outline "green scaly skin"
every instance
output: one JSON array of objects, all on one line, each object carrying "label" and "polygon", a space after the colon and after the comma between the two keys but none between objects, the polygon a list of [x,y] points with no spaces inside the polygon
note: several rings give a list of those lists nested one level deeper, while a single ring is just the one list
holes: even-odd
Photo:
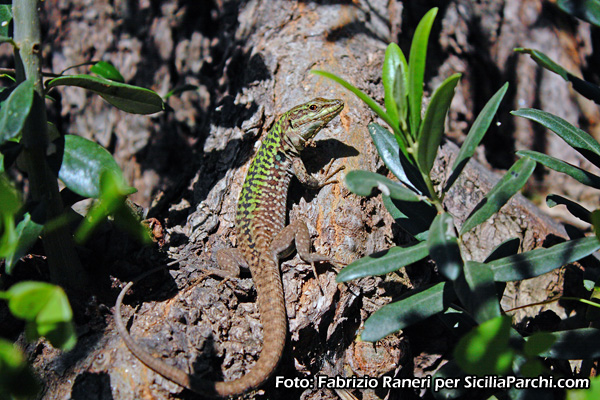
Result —
[{"label": "green scaly skin", "polygon": [[117,329],[130,351],[147,366],[164,377],[199,394],[223,397],[239,395],[259,387],[273,374],[284,350],[287,333],[287,321],[283,291],[278,262],[280,255],[285,254],[294,242],[301,258],[307,262],[329,261],[328,257],[310,251],[310,238],[305,223],[297,221],[285,228],[287,193],[292,174],[305,185],[315,189],[332,182],[321,183],[308,174],[300,158],[300,153],[319,131],[341,112],[344,106],[343,101],[317,98],[295,107],[279,117],[265,138],[249,169],[240,195],[236,217],[238,244],[238,249],[227,249],[217,254],[217,261],[223,269],[239,272],[239,266],[249,266],[256,287],[258,308],[260,312],[263,329],[263,346],[259,359],[250,371],[241,378],[226,382],[214,382],[192,376],[151,355],[131,338],[122,321],[120,307],[124,296],[133,282],[124,287],[117,300],[115,311],[115,321]]}]

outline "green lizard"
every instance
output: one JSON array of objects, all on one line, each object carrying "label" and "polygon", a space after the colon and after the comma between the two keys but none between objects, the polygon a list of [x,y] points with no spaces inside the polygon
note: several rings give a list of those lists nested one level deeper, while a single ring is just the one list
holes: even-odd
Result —
[{"label": "green lizard", "polygon": [[134,283],[125,286],[118,297],[115,309],[115,321],[117,329],[130,351],[148,367],[168,379],[197,393],[212,396],[235,396],[259,387],[271,376],[277,366],[285,346],[287,333],[287,321],[283,290],[278,261],[281,256],[289,254],[294,243],[301,258],[306,262],[330,261],[329,257],[310,251],[310,237],[306,224],[299,220],[285,227],[287,192],[292,175],[296,176],[305,186],[315,189],[336,181],[327,182],[339,169],[328,175],[321,183],[308,173],[300,157],[300,153],[319,131],[344,109],[343,101],[317,98],[295,107],[280,116],[269,131],[249,168],[240,196],[236,216],[238,247],[234,249],[225,249],[217,253],[217,261],[221,268],[238,274],[240,266],[249,267],[256,287],[257,301],[263,328],[263,347],[258,360],[251,370],[241,378],[226,382],[213,382],[193,376],[151,355],[132,339],[123,323],[120,309],[124,295]]}]

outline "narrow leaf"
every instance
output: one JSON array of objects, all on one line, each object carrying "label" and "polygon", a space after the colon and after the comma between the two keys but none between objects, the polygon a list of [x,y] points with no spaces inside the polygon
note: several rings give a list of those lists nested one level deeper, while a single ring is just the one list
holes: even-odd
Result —
[{"label": "narrow leaf", "polygon": [[461,75],[455,74],[448,78],[437,88],[432,97],[419,130],[418,139],[418,143],[417,160],[420,167],[421,171],[428,173],[432,167],[445,130],[445,119],[454,95],[455,88]]},{"label": "narrow leaf", "polygon": [[431,205],[424,201],[418,202],[411,202],[391,199],[389,196],[382,195],[384,205],[395,221],[402,229],[419,241],[427,240],[429,229],[434,219],[437,214],[435,208]]},{"label": "narrow leaf", "polygon": [[344,268],[336,277],[336,282],[345,282],[367,276],[378,275],[383,275],[411,264],[425,258],[428,254],[428,249],[426,241],[417,244],[405,247],[393,247],[387,250],[375,253],[353,262]]},{"label": "narrow leaf", "polygon": [[59,177],[64,184],[72,191],[84,197],[98,198],[100,195],[100,177],[104,171],[111,171],[122,179],[122,173],[118,165],[112,156],[105,148],[94,142],[79,136],[71,135],[65,135],[65,146],[62,164],[59,173]]},{"label": "narrow leaf", "polygon": [[429,231],[427,242],[429,249],[429,253],[431,257],[436,263],[441,274],[450,280],[456,280],[462,271],[463,264],[457,239],[453,219],[449,213],[443,213],[436,216]]},{"label": "narrow leaf", "polygon": [[541,110],[533,109],[520,109],[511,112],[511,114],[529,119],[536,122],[557,134],[563,140],[596,166],[600,167],[600,144],[588,133],[574,126],[565,120],[559,117]]},{"label": "narrow leaf", "polygon": [[448,191],[460,174],[468,161],[473,155],[477,147],[483,138],[495,116],[501,102],[508,88],[508,83],[505,83],[492,97],[486,104],[479,114],[471,127],[452,167],[452,173],[446,184],[444,191]]},{"label": "narrow leaf", "polygon": [[437,14],[438,8],[432,8],[420,21],[415,31],[412,42],[409,56],[408,77],[409,118],[410,124],[410,131],[415,139],[418,133],[421,121],[421,108],[423,92],[423,84],[429,35],[435,18]]},{"label": "narrow leaf", "polygon": [[33,83],[30,79],[22,82],[17,86],[3,103],[0,109],[0,144],[4,143],[8,140],[17,136],[21,131],[32,106],[34,93]]},{"label": "narrow leaf", "polygon": [[455,285],[456,294],[470,314],[480,323],[482,323],[493,318],[500,316],[500,308],[497,299],[493,273],[489,266],[485,264],[473,261],[467,261],[463,268],[464,273],[457,281]]},{"label": "narrow leaf", "polygon": [[545,54],[539,50],[527,48],[515,48],[514,51],[520,53],[525,54],[529,54],[534,61],[539,65],[544,68],[557,74],[562,77],[566,81],[568,81],[567,72],[564,68],[555,62]]},{"label": "narrow leaf", "polygon": [[590,223],[590,211],[584,207],[577,203],[564,197],[555,194],[551,194],[546,197],[546,203],[550,208],[554,207],[558,205],[565,205],[568,211],[574,216],[580,219],[585,222]]},{"label": "narrow leaf", "polygon": [[[536,63],[542,67],[561,76],[563,79],[572,83],[574,89],[583,96],[599,104],[600,104],[600,87],[584,80],[574,75],[555,62],[542,52],[538,50],[525,48],[516,48],[515,51],[529,54]],[[599,5],[598,0],[587,0],[596,2]]]},{"label": "narrow leaf", "polygon": [[501,282],[516,281],[532,278],[543,274],[570,263],[581,259],[600,249],[600,242],[595,236],[572,240],[555,245],[549,248],[541,248],[503,258],[490,262],[489,264],[494,274],[494,279]]},{"label": "narrow leaf", "polygon": [[345,178],[346,187],[353,193],[363,196],[371,196],[373,189],[377,189],[383,194],[400,200],[416,202],[422,199],[412,191],[399,184],[379,174],[368,171],[355,170],[348,173]]},{"label": "narrow leaf", "polygon": [[178,95],[184,92],[189,91],[197,91],[199,88],[199,86],[190,84],[185,84],[178,86],[169,91],[164,97],[164,99],[167,99],[172,96]]},{"label": "narrow leaf", "polygon": [[591,213],[590,216],[591,222],[593,226],[594,230],[594,232],[598,240],[600,240],[600,209],[597,209]]},{"label": "narrow leaf", "polygon": [[388,335],[398,331],[445,310],[455,298],[455,295],[450,284],[446,282],[441,282],[425,289],[415,292],[411,292],[395,302],[384,306],[367,319],[364,330],[361,334],[361,339],[370,342],[374,342],[383,338]]},{"label": "narrow leaf", "polygon": [[399,125],[399,106],[401,102],[405,102],[405,98],[398,96],[402,91],[401,89],[404,84],[404,75],[403,66],[407,65],[404,55],[396,43],[390,43],[386,49],[382,73],[382,79],[384,88],[385,100],[385,105],[387,113],[395,125]]},{"label": "narrow leaf", "polygon": [[520,242],[519,238],[512,238],[506,240],[499,245],[495,247],[488,257],[484,261],[484,263],[488,263],[495,260],[506,257],[514,255],[518,253],[520,245]]},{"label": "narrow leaf", "polygon": [[600,189],[600,176],[598,176],[571,164],[539,152],[528,150],[520,150],[515,154],[529,158],[551,169],[568,175],[587,186]]},{"label": "narrow leaf", "polygon": [[77,86],[92,91],[114,106],[126,112],[138,114],[152,114],[164,110],[165,105],[162,99],[158,94],[151,90],[90,75],[74,75],[70,76],[63,76],[53,79],[47,83],[47,89],[62,85]]},{"label": "narrow leaf", "polygon": [[404,156],[404,154],[400,154],[400,148],[398,142],[390,131],[380,125],[372,122],[368,127],[369,132],[379,154],[387,168],[403,183],[408,187],[412,189],[419,194],[423,193],[424,184],[420,175],[414,166]]},{"label": "narrow leaf", "polygon": [[573,16],[577,17],[594,25],[600,28],[600,1],[596,0],[557,0],[556,3],[559,8]]},{"label": "narrow leaf", "polygon": [[523,157],[513,164],[513,165],[477,206],[464,223],[460,231],[461,235],[467,232],[485,221],[492,215],[501,209],[507,203],[509,199],[521,189],[535,169],[535,162],[527,157]]}]

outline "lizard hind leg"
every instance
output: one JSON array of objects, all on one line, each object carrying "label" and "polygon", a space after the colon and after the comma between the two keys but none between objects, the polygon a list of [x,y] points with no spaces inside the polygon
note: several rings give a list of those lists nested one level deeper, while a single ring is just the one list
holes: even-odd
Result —
[{"label": "lizard hind leg", "polygon": [[248,270],[249,265],[242,252],[237,248],[224,248],[217,251],[216,256],[216,261],[220,268],[219,272],[210,272],[224,278],[239,277],[240,275],[240,267]]}]

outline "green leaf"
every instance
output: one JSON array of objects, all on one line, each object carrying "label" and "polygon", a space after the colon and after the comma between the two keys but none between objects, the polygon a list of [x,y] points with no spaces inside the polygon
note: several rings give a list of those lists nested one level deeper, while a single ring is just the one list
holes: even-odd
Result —
[{"label": "green leaf", "polygon": [[557,134],[563,140],[596,166],[600,167],[600,144],[588,133],[572,125],[565,120],[559,117],[541,110],[533,109],[520,109],[510,113],[513,115],[529,119],[536,122]]},{"label": "green leaf", "polygon": [[65,293],[59,287],[55,287],[54,291],[43,308],[38,314],[35,321],[38,335],[45,337],[51,342],[53,346],[60,348],[67,351],[72,349],[76,343],[76,337],[72,321],[72,311]]},{"label": "green leaf", "polygon": [[17,213],[21,206],[21,201],[18,192],[5,176],[4,174],[0,174],[0,203],[3,207],[0,207],[0,215],[8,215],[12,216]]},{"label": "green leaf", "polygon": [[122,180],[124,186],[124,180],[120,168],[109,152],[97,143],[76,135],[65,135],[65,145],[63,159],[59,173],[59,177],[64,184],[72,191],[84,197],[99,198],[100,194],[100,177],[106,171],[110,171]]},{"label": "green leaf", "polygon": [[432,167],[445,130],[445,119],[454,95],[455,88],[461,75],[455,74],[448,78],[437,88],[432,97],[419,130],[418,137],[418,143],[417,160],[421,171],[428,174]]},{"label": "green leaf", "polygon": [[600,209],[597,209],[590,214],[590,222],[592,223],[594,230],[596,236],[599,241],[600,239]]},{"label": "green leaf", "polygon": [[600,343],[600,330],[593,328],[580,328],[570,330],[553,332],[549,333],[554,337],[555,341],[548,350],[538,353],[542,357],[547,357],[557,359],[569,360],[586,359],[594,359],[600,357],[600,346],[597,345]]},{"label": "green leaf", "polygon": [[549,248],[541,248],[488,262],[494,274],[494,279],[501,282],[516,281],[532,278],[543,274],[565,265],[583,258],[600,249],[600,242],[595,236],[572,240],[555,245]]},{"label": "green leaf", "polygon": [[11,312],[15,317],[29,321],[35,321],[38,314],[43,308],[52,296],[54,291],[61,288],[47,283],[34,281],[24,281],[13,285],[7,292],[9,301],[9,308]]},{"label": "green leaf", "polygon": [[520,241],[519,238],[512,238],[506,240],[499,245],[494,248],[494,249],[488,256],[484,261],[484,263],[488,263],[495,260],[506,257],[514,255],[518,253],[520,245]]},{"label": "green leaf", "polygon": [[513,350],[509,347],[511,320],[511,316],[500,316],[483,323],[461,338],[456,346],[454,350],[454,356],[457,363],[466,373],[480,376],[489,375],[504,375],[510,371],[515,354]]},{"label": "green leaf", "polygon": [[17,242],[15,250],[6,257],[5,263],[6,273],[11,274],[14,267],[19,259],[27,254],[28,251],[33,245],[41,234],[44,226],[32,220],[30,213],[26,213],[15,229],[15,233]]},{"label": "green leaf", "polygon": [[131,206],[131,202],[127,200],[119,205],[113,214],[113,217],[116,225],[121,229],[127,232],[139,242],[144,245],[152,244],[152,239],[150,231],[147,226],[142,223],[140,217]]},{"label": "green leaf", "polygon": [[21,206],[21,202],[17,192],[8,180],[5,178],[4,174],[0,174],[0,254],[0,258],[10,257],[14,253],[18,243],[18,238],[15,227],[15,215]]},{"label": "green leaf", "polygon": [[456,280],[462,271],[463,263],[459,248],[452,216],[448,213],[443,213],[436,216],[430,228],[427,242],[429,249],[429,254],[436,263],[440,273],[450,280]]},{"label": "green leaf", "polygon": [[580,219],[585,222],[590,223],[590,211],[576,202],[555,194],[551,194],[546,197],[546,203],[550,208],[554,207],[558,205],[565,205],[568,211],[574,216]]},{"label": "green leaf", "polygon": [[32,106],[34,92],[32,80],[27,80],[22,82],[17,86],[3,103],[0,109],[0,144],[2,144],[18,135],[21,131]]},{"label": "green leaf", "polygon": [[521,150],[516,152],[517,155],[529,158],[549,168],[570,176],[584,185],[598,189],[600,189],[600,176],[598,176],[571,164],[550,156],[535,151],[525,150]]},{"label": "green leaf", "polygon": [[91,67],[90,71],[104,78],[117,82],[124,83],[124,79],[120,72],[115,68],[113,64],[103,61],[99,61]]},{"label": "green leaf", "polygon": [[117,224],[129,231],[135,234],[137,239],[146,244],[149,238],[147,230],[142,227],[138,219],[133,216],[127,204],[127,196],[132,193],[133,188],[124,187],[121,177],[113,171],[107,170],[102,172],[100,179],[100,196],[99,200],[88,213],[83,221],[75,233],[74,237],[77,243],[83,243],[87,241],[94,230],[108,218],[108,216],[113,215]]},{"label": "green leaf", "polygon": [[528,157],[524,157],[515,162],[511,168],[507,172],[478,205],[463,224],[460,233],[462,235],[485,221],[492,215],[501,209],[508,201],[516,193],[523,187],[535,168],[535,162]]},{"label": "green leaf", "polygon": [[556,3],[562,10],[573,16],[588,22],[600,28],[600,0],[557,0]]},{"label": "green leaf", "polygon": [[566,396],[566,400],[596,400],[600,398],[600,377],[597,376],[590,379],[590,384],[589,388],[582,389],[568,390]]},{"label": "green leaf", "polygon": [[19,399],[34,398],[40,389],[40,386],[33,373],[28,365],[24,356],[17,346],[4,339],[0,339],[0,398],[5,399]]},{"label": "green leaf", "polygon": [[527,48],[515,48],[514,51],[520,53],[525,54],[529,54],[534,61],[539,65],[544,68],[557,74],[562,77],[566,81],[568,81],[568,76],[567,78],[568,71],[561,66],[555,62],[545,54],[539,50]]},{"label": "green leaf", "polygon": [[41,336],[45,337],[55,346],[65,350],[72,349],[76,341],[72,320],[72,312],[65,293],[60,287],[43,282],[23,281],[14,285],[6,292],[9,300],[9,309],[13,315],[27,321],[26,332],[30,341],[34,340]]},{"label": "green leaf", "polygon": [[556,340],[555,336],[548,332],[536,332],[527,338],[525,343],[523,349],[524,354],[529,357],[535,357],[544,352],[549,350],[553,344]]},{"label": "green leaf", "polygon": [[392,128],[402,150],[408,158],[407,145],[406,141],[404,138],[398,127],[390,117],[374,100],[359,89],[343,79],[329,72],[318,70],[312,70],[309,72],[331,79],[353,93],[378,115],[382,119]]},{"label": "green leaf", "polygon": [[164,97],[164,99],[167,99],[172,96],[178,95],[184,92],[189,91],[197,91],[199,88],[199,86],[190,84],[185,84],[176,87],[169,91]]},{"label": "green leaf", "polygon": [[516,48],[515,51],[522,53],[528,53],[535,62],[542,67],[561,76],[563,79],[572,83],[574,89],[583,96],[599,104],[600,104],[600,87],[584,80],[574,75],[552,60],[546,55],[540,51],[532,49],[522,48]]},{"label": "green leaf", "polygon": [[446,282],[442,282],[426,288],[416,291],[412,291],[395,302],[384,306],[368,318],[364,325],[365,329],[361,334],[361,339],[370,342],[374,342],[383,338],[388,335],[398,331],[445,310],[455,298],[455,295],[450,284]]},{"label": "green leaf", "polygon": [[452,173],[446,184],[444,191],[447,192],[452,185],[456,180],[469,160],[473,155],[477,147],[483,138],[495,116],[501,102],[508,88],[508,83],[505,83],[492,97],[486,104],[477,117],[470,129],[464,142],[463,143],[452,167]]},{"label": "green leaf", "polygon": [[0,35],[5,36],[9,36],[9,25],[12,19],[12,9],[11,5],[0,5]]},{"label": "green leaf", "polygon": [[423,84],[428,42],[429,36],[438,8],[432,8],[420,21],[415,31],[412,42],[409,56],[408,77],[408,89],[410,131],[415,139],[419,130],[421,119],[421,108],[423,92]]},{"label": "green leaf", "polygon": [[397,224],[405,231],[419,241],[426,240],[430,226],[437,214],[435,208],[426,202],[411,202],[391,199],[389,196],[382,195],[382,199],[385,206],[388,211]]},{"label": "green leaf", "polygon": [[346,266],[336,277],[336,282],[346,282],[351,280],[373,275],[383,275],[396,270],[425,258],[428,254],[427,242],[421,242],[417,244],[405,247],[393,247],[387,250],[381,251],[362,258]]},{"label": "green leaf", "polygon": [[496,292],[493,273],[489,266],[485,264],[473,261],[467,261],[463,268],[464,273],[457,281],[455,285],[456,294],[464,306],[477,321],[481,323],[501,315]]},{"label": "green leaf", "polygon": [[0,258],[5,258],[9,256],[14,253],[17,246],[18,240],[14,223],[14,216],[9,214],[1,214],[0,223]]},{"label": "green leaf", "polygon": [[528,358],[524,363],[519,366],[519,372],[523,377],[532,378],[538,377],[543,374],[545,370],[543,364],[536,358]]},{"label": "green leaf", "polygon": [[397,183],[381,175],[370,171],[354,170],[347,173],[345,179],[345,185],[350,191],[358,195],[365,196],[370,196],[375,188],[379,190],[384,195],[397,199],[407,201],[417,202],[422,199],[412,191]]},{"label": "green leaf", "polygon": [[[387,113],[395,124],[399,125],[401,119],[406,127],[406,86],[407,84],[406,79],[407,63],[404,55],[396,43],[390,43],[386,50],[382,73],[382,78],[385,96],[385,105]],[[403,108],[403,115],[399,110]]]},{"label": "green leaf", "polygon": [[106,79],[89,75],[73,75],[59,77],[51,80],[46,85],[48,90],[61,85],[66,85],[80,87],[91,91],[99,95],[105,100],[114,106],[126,112],[137,114],[152,114],[164,110],[165,105],[162,99],[158,94],[151,90]]},{"label": "green leaf", "polygon": [[390,131],[380,125],[372,122],[368,127],[369,132],[379,154],[387,168],[403,183],[421,195],[426,188],[423,179],[418,171],[403,154],[400,153],[400,148],[398,142]]}]

